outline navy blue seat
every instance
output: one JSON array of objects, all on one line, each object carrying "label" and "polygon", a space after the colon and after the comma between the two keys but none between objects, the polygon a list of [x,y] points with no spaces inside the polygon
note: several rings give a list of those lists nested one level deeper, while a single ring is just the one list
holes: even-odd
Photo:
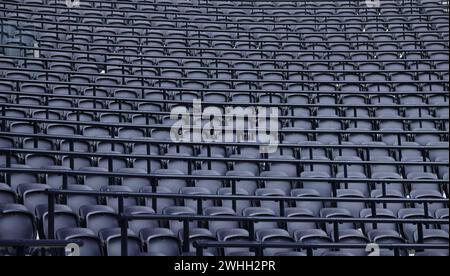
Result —
[{"label": "navy blue seat", "polygon": [[[337,248],[348,243],[408,244],[411,249],[386,248],[381,255],[446,255],[445,250],[419,252],[417,242],[445,243],[440,231],[448,231],[449,165],[448,2],[435,0],[405,1],[380,1],[380,8],[367,1],[190,1],[180,0],[116,2],[99,0],[95,3],[80,1],[80,7],[69,7],[62,1],[27,0],[4,3],[0,29],[0,205],[0,239],[45,239],[49,236],[48,222],[54,214],[56,239],[78,238],[86,242],[81,255],[120,255],[120,216],[128,215],[129,256],[196,256],[195,240],[277,243],[284,242],[333,243],[326,248],[235,248],[204,249],[206,256],[305,256],[357,256],[370,254],[360,248]],[[406,223],[405,219],[418,219],[429,237],[414,237],[419,224]],[[49,213],[50,196],[54,198],[55,214]],[[190,240],[179,232],[189,226]],[[48,255],[59,254],[52,250],[34,250]],[[396,222],[374,223],[379,219],[388,219]]]}]

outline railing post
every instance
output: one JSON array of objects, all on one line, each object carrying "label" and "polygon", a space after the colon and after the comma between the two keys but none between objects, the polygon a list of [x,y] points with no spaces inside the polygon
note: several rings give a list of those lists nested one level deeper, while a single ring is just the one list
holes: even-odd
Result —
[{"label": "railing post", "polygon": [[285,217],[285,212],[286,214],[285,207],[285,201],[281,199],[280,202],[280,217]]},{"label": "railing post", "polygon": [[[6,125],[6,119],[4,118],[6,115],[6,107],[3,106],[2,109],[2,118],[3,116],[2,122],[1,129],[4,133],[5,132],[7,128]],[[15,97],[18,98],[20,97]],[[2,26],[3,28],[3,25]]]},{"label": "railing post", "polygon": [[121,213],[119,214],[120,218],[121,237],[121,256],[128,256],[128,218],[127,218]]},{"label": "railing post", "polygon": [[259,243],[257,247],[255,249],[255,255],[256,257],[260,257],[263,256],[263,249],[264,251],[263,244],[261,243]]},{"label": "railing post", "polygon": [[11,168],[11,162],[12,164],[11,155],[14,154],[10,151],[9,150],[6,154],[6,166],[7,168]]},{"label": "railing post", "polygon": [[[204,215],[203,214],[203,200],[200,198],[198,198],[197,203],[197,214],[200,216]],[[201,221],[197,221],[197,224],[200,229],[201,227]]]},{"label": "railing post", "polygon": [[23,245],[19,246],[18,245],[16,252],[17,256],[25,256],[26,254],[25,250],[25,246]]},{"label": "railing post", "polygon": [[[235,196],[237,193],[236,180],[234,179],[231,181],[231,185],[232,195]],[[237,209],[237,200],[234,198],[232,200],[232,208],[236,213]]]},{"label": "railing post", "polygon": [[196,255],[197,257],[201,257],[204,256],[204,249],[203,247],[198,245],[197,242],[195,242],[196,246]]},{"label": "railing post", "polygon": [[188,218],[183,218],[183,252],[186,253],[190,251],[190,246],[189,242],[190,238],[189,229],[189,222]]},{"label": "railing post", "polygon": [[197,213],[198,215],[202,215],[203,214],[202,209],[203,211],[203,200],[200,198],[198,198],[197,201]]},{"label": "railing post", "polygon": [[64,173],[63,175],[63,179],[62,188],[65,190],[67,190],[68,186],[68,177],[67,173]]},{"label": "railing post", "polygon": [[248,227],[249,225],[249,240],[251,241],[255,241],[255,228],[254,223],[256,223],[252,220],[247,223],[249,223]]},{"label": "railing post", "polygon": [[417,228],[418,226],[418,243],[422,244],[424,240],[423,225],[422,223],[418,223]]},{"label": "railing post", "polygon": [[[374,219],[376,216],[376,202],[374,201],[372,201],[370,205],[372,206],[370,206],[371,208],[371,214]],[[378,228],[377,223],[373,222],[372,225],[373,229],[377,229]]]},{"label": "railing post", "polygon": [[47,191],[48,195],[48,239],[55,239],[55,194],[51,193],[52,192]]},{"label": "railing post", "polygon": [[333,224],[333,237],[335,242],[337,242],[339,239],[339,223],[336,221],[334,221]]},{"label": "railing post", "polygon": [[429,204],[428,202],[424,202],[424,213],[426,218],[430,217],[429,216]]},{"label": "railing post", "polygon": [[121,213],[121,216],[124,212],[124,199],[123,195],[119,195],[118,198],[118,211],[120,215]]},{"label": "railing post", "polygon": [[[151,182],[152,192],[154,194],[156,194],[157,193],[158,179],[154,177],[151,177],[150,184]],[[151,199],[152,202],[151,202],[153,210],[157,213],[158,212],[157,209],[158,208],[157,203],[157,198],[154,196],[152,196]]]},{"label": "railing post", "polygon": [[124,211],[124,198],[121,194],[118,197],[118,210],[120,219],[121,237],[121,255],[124,256],[128,256],[128,220],[125,216]]},{"label": "railing post", "polygon": [[313,256],[313,249],[310,247],[309,247],[305,250],[307,250],[307,256],[309,257]]}]

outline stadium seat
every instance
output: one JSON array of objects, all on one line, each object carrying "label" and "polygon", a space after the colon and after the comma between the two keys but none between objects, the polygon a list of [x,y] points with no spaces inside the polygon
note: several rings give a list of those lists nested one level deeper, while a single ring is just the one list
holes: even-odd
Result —
[{"label": "stadium seat", "polygon": [[[79,226],[79,218],[77,214],[73,212],[69,206],[65,205],[55,204],[55,212],[54,229],[56,234],[60,229],[69,228],[75,228]],[[38,225],[39,236],[43,238],[48,237],[48,227],[49,209],[47,204],[42,204],[35,207],[35,212]]]},{"label": "stadium seat", "polygon": [[[332,241],[330,237],[322,230],[318,229],[309,229],[307,230],[300,230],[295,232],[294,235],[296,241],[302,243],[308,244],[321,243],[331,243]],[[313,248],[312,251],[313,252],[313,256],[320,256],[325,252],[329,251],[329,250],[321,248]],[[309,250],[304,250],[307,251]]]},{"label": "stadium seat", "polygon": [[[257,240],[268,243],[275,243],[279,242],[286,243],[294,242],[293,239],[287,231],[282,229],[263,229],[256,232],[256,234]],[[273,256],[280,253],[284,253],[290,251],[292,251],[291,250],[283,248],[267,248],[263,251],[264,256]]]},{"label": "stadium seat", "polygon": [[80,217],[83,224],[88,228],[97,233],[103,229],[108,228],[113,228],[119,226],[117,216],[113,208],[108,206],[100,205],[85,205],[80,208]]},{"label": "stadium seat", "polygon": [[171,230],[164,228],[155,228],[146,228],[141,230],[139,235],[144,244],[147,253],[158,253],[164,256],[179,256],[180,252],[180,246],[179,241],[175,234]]},{"label": "stadium seat", "polygon": [[[449,238],[448,232],[444,231],[445,230],[431,229],[425,229],[423,235],[423,243],[426,244],[442,244],[446,242],[448,242]],[[429,249],[427,249],[423,251],[426,252],[430,254],[446,254],[447,257],[449,253],[449,250]],[[418,243],[420,243],[419,238],[417,230],[414,234],[414,241]]]},{"label": "stadium seat", "polygon": [[[364,243],[402,246],[381,249],[380,254],[390,256],[448,255],[448,250],[424,249],[422,245],[449,243],[442,233],[448,230],[449,166],[448,1],[432,0],[404,1],[361,1],[327,0],[305,1],[188,1],[184,0],[138,1],[71,1],[13,0],[1,4],[0,35],[0,224],[0,255],[63,255],[63,250],[40,250],[39,246],[24,246],[25,250],[3,249],[1,242],[20,239],[25,244],[50,238],[61,240],[79,239],[84,242],[80,255],[109,256],[121,255],[122,215],[128,216],[129,256],[195,256],[194,240],[225,242],[220,248],[204,248],[204,256],[364,256],[373,254],[362,249]],[[331,243],[323,248],[253,248],[255,243]],[[49,237],[48,223],[53,217],[56,237]],[[226,247],[232,241],[244,245],[238,248]],[[344,248],[349,243],[361,244],[361,248]],[[420,223],[407,223],[406,219],[417,219]],[[54,212],[49,212],[48,204],[55,205]],[[394,221],[381,223],[378,218]]]},{"label": "stadium seat", "polygon": [[71,240],[75,239],[79,240],[83,242],[83,244],[80,248],[80,256],[102,256],[104,255],[100,240],[98,236],[91,230],[86,228],[64,228],[57,231],[56,235],[58,239],[63,240]]},{"label": "stadium seat", "polygon": [[[234,228],[228,228],[226,229],[222,229],[217,232],[217,240],[223,242],[248,242],[249,240],[249,233],[248,231],[244,229]],[[223,248],[223,255],[226,256],[248,256],[250,255],[246,255],[251,253],[249,249],[242,248],[238,248],[226,247],[227,248]]]},{"label": "stadium seat", "polygon": [[[99,236],[105,248],[106,256],[121,256],[121,235],[120,228],[107,228],[99,231]],[[128,240],[128,256],[138,256],[141,252],[141,243],[139,238],[130,230],[128,230],[127,238]]]},{"label": "stadium seat", "polygon": [[[397,231],[393,230],[379,229],[375,229],[377,230],[371,230],[368,234],[369,240],[377,244],[403,244],[405,243],[405,239],[401,237],[401,236]],[[391,249],[381,249],[380,252],[380,256],[395,256],[395,250]],[[402,256],[408,256],[408,252],[405,250],[399,250],[399,255]]]}]

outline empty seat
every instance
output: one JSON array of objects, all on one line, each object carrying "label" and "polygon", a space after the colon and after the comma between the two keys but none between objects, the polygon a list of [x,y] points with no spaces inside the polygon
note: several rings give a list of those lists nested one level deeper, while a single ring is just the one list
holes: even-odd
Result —
[{"label": "empty seat", "polygon": [[119,170],[118,169],[118,173],[125,174],[129,174],[129,176],[124,175],[121,179],[121,184],[130,188],[133,192],[137,192],[144,187],[150,186],[150,180],[146,177],[144,176],[147,174],[144,170],[131,168],[123,168]]},{"label": "empty seat", "polygon": [[[314,216],[319,216],[319,215],[320,210],[324,207],[324,202],[318,200],[314,201],[309,201],[305,199],[300,199],[302,200],[296,200],[295,205],[298,208],[307,209],[305,210],[310,210]],[[291,191],[291,196],[296,197],[308,197],[312,198],[316,197],[320,197],[320,193],[317,190],[313,189],[295,189]]]},{"label": "empty seat", "polygon": [[[180,206],[170,206],[172,207],[167,207],[163,210],[163,214],[169,216],[193,216],[197,213],[195,211],[188,207]],[[183,222],[181,221],[172,219],[167,222],[168,228],[170,228],[174,233],[178,233],[183,230]],[[189,224],[189,228],[194,228],[194,224],[195,223],[191,222]]]},{"label": "empty seat", "polygon": [[292,185],[291,181],[286,180],[282,180],[282,178],[288,178],[289,176],[285,173],[281,171],[263,171],[265,172],[261,172],[260,176],[263,177],[271,178],[276,179],[278,178],[278,180],[264,180],[264,187],[268,189],[277,189],[283,192],[284,195],[288,195],[291,193]]},{"label": "empty seat", "polygon": [[36,234],[33,214],[29,212],[25,206],[17,204],[6,203],[0,205],[0,239],[7,240],[34,239]]},{"label": "empty seat", "polygon": [[[73,212],[69,206],[65,205],[56,204],[54,211],[54,233],[57,233],[60,229],[69,228],[75,228],[79,226],[79,219],[77,214]],[[36,219],[37,217],[39,236],[42,238],[48,238],[48,229],[49,209],[47,204],[40,204],[35,209]]]},{"label": "empty seat", "polygon": [[[441,188],[439,184],[435,183],[427,183],[413,182],[415,183],[411,183],[411,188],[413,191],[416,190],[429,190],[439,192],[441,191]],[[433,174],[434,173],[418,172],[412,172],[407,175],[408,180],[409,179],[418,180],[436,180],[438,179],[437,175]]]},{"label": "empty seat", "polygon": [[[426,214],[423,208],[407,208],[405,209],[400,209],[398,212],[398,218],[405,219],[428,219],[431,217],[430,214]],[[408,240],[409,241],[413,242],[414,240],[414,234],[418,229],[418,225],[410,223],[404,223],[400,225],[400,227],[404,235]],[[421,225],[424,229],[431,226],[425,224],[425,223]]]},{"label": "empty seat", "polygon": [[[243,210],[243,216],[248,217],[276,217],[276,213],[272,210],[267,208],[257,207],[249,207]],[[255,220],[257,221],[253,223],[255,231],[263,229],[270,229],[274,228],[274,229],[278,228],[278,223],[274,221],[259,221]]]},{"label": "empty seat", "polygon": [[[84,185],[91,187],[93,190],[100,191],[102,187],[108,186],[110,184],[110,180],[108,176],[97,175],[93,174],[95,175],[88,175],[84,176]],[[96,173],[106,173],[109,171],[105,168],[95,167],[84,167],[79,169],[82,171]]]},{"label": "empty seat", "polygon": [[[189,207],[198,213],[202,212],[204,207],[205,208],[212,207],[214,204],[212,200],[208,200],[192,199],[187,198],[183,200],[184,206]],[[205,196],[212,195],[208,189],[199,187],[184,187],[180,189],[180,194],[186,195],[199,196]],[[201,204],[201,208],[199,211],[199,204]],[[200,201],[201,203],[198,202]]]},{"label": "empty seat", "polygon": [[[448,219],[449,215],[449,209],[447,208],[443,209],[436,210],[435,215],[436,218],[441,219]],[[449,232],[449,225],[447,224],[444,224],[440,225],[440,228]]]},{"label": "empty seat", "polygon": [[[139,220],[141,219],[134,220],[132,219],[128,221],[128,228],[132,230],[135,233],[140,233],[142,229],[151,228],[157,228],[159,225],[158,221],[154,220]],[[124,210],[124,214],[130,216],[147,215],[145,216],[154,215],[155,211],[151,208],[147,206],[127,206]]]},{"label": "empty seat", "polygon": [[[443,194],[438,191],[434,190],[422,190],[418,189],[420,190],[415,190],[411,191],[410,195],[412,199],[440,199],[444,200],[443,196],[441,195]],[[437,211],[437,210],[445,208],[443,203],[415,203],[414,206],[416,208],[423,208],[425,211],[425,204],[429,212],[433,214]]]},{"label": "empty seat", "polygon": [[236,171],[245,172],[249,172],[255,175],[259,175],[260,169],[259,165],[260,164],[255,161],[244,161],[245,159],[252,158],[251,156],[239,155],[232,155],[229,157],[234,159],[241,160],[243,161],[234,161],[233,164],[233,170]]},{"label": "empty seat", "polygon": [[[207,229],[201,228],[193,228],[195,229],[190,229],[189,236],[189,252],[182,252],[184,257],[186,253],[194,253],[196,250],[194,246],[195,241],[196,242],[209,241],[216,241],[216,239],[214,235]],[[217,249],[212,247],[210,247],[205,250],[206,255],[212,256],[216,256],[217,254]],[[183,243],[187,242],[183,240],[184,236],[182,231],[180,231],[179,234],[179,238],[182,243]]]},{"label": "empty seat", "polygon": [[350,174],[354,173],[355,174],[360,173],[358,174],[363,174],[365,173],[365,169],[363,165],[359,164],[358,163],[358,162],[362,162],[362,159],[356,156],[338,156],[334,158],[334,161],[343,162],[339,164],[337,164],[337,173],[344,173]]},{"label": "empty seat", "polygon": [[[263,229],[256,232],[256,234],[257,240],[268,244],[285,243],[293,243],[294,241],[293,239],[287,231],[282,229]],[[287,252],[292,251],[292,249],[282,248],[273,248],[267,247],[263,252],[264,256],[274,256],[279,253],[283,253]]]},{"label": "empty seat", "polygon": [[[217,232],[217,238],[219,242],[249,242],[249,233],[247,230],[238,228],[225,228],[227,229],[222,229]],[[240,248],[226,247],[222,249],[224,257],[225,256],[247,256],[251,253],[249,249],[247,248]]]},{"label": "empty seat", "polygon": [[332,184],[325,181],[316,181],[313,179],[320,179],[325,180],[330,178],[330,175],[328,173],[319,171],[314,171],[310,172],[305,172],[301,173],[301,177],[303,178],[312,179],[312,180],[303,181],[303,188],[306,189],[310,189],[315,190],[319,192],[320,196],[325,197],[327,197],[331,195],[333,190]]},{"label": "empty seat", "polygon": [[[340,244],[359,244],[364,245],[368,244],[369,241],[367,237],[365,237],[363,233],[358,230],[350,229],[346,229],[344,230],[340,230],[339,233],[339,239],[337,242]],[[367,254],[365,248],[353,248],[349,249],[348,248],[344,249],[340,249],[339,251],[345,253],[349,253],[353,255],[354,256],[366,256]]]},{"label": "empty seat", "polygon": [[103,256],[103,251],[102,246],[99,238],[92,230],[85,228],[64,228],[57,231],[56,237],[61,240],[79,240],[84,243],[80,248],[80,256]]},{"label": "empty seat", "polygon": [[[367,197],[369,196],[370,184],[368,183],[364,183],[364,179],[368,178],[367,177],[366,175],[362,173],[352,172],[347,173],[343,172],[344,173],[338,173],[336,174],[336,178],[341,178],[342,180],[340,183],[340,187],[338,188],[345,189],[351,189],[356,190],[360,192],[365,196],[363,197]],[[356,182],[354,181],[348,182],[343,179],[347,179],[356,180],[360,178],[361,182]]]},{"label": "empty seat", "polygon": [[16,203],[16,195],[9,185],[2,183],[0,183],[0,204]]},{"label": "empty seat", "polygon": [[179,193],[180,189],[187,186],[186,182],[184,179],[180,178],[171,178],[169,177],[173,175],[176,176],[180,176],[185,175],[182,171],[176,170],[158,170],[154,173],[159,175],[166,176],[158,180],[158,185],[159,187],[163,187],[168,189],[173,193]]},{"label": "empty seat", "polygon": [[[80,194],[80,195],[71,194],[66,196],[66,202],[69,207],[76,213],[79,213],[80,207],[87,205],[96,205],[98,201],[97,202],[97,197],[92,195],[84,195]],[[83,185],[68,185],[66,189],[70,191],[89,192],[93,192],[93,189],[87,186]]]},{"label": "empty seat", "polygon": [[[343,218],[353,218],[351,212],[346,209],[340,208],[325,208],[320,211],[321,217],[326,218],[332,218],[336,219]],[[355,229],[355,227],[354,223],[344,222],[338,222],[337,224],[331,223],[325,223],[325,225],[327,232],[331,235],[338,235],[342,230]],[[338,228],[337,230],[335,227],[336,225]]]},{"label": "empty seat", "polygon": [[[236,185],[237,188],[243,190],[249,195],[254,194],[256,190],[258,187],[257,182],[253,180],[231,180],[232,184],[232,185]],[[247,178],[255,177],[255,174],[251,172],[247,171],[230,171],[226,173],[226,176],[233,177],[249,177]]]},{"label": "empty seat", "polygon": [[401,180],[402,176],[394,172],[376,172],[378,173],[373,173],[372,178],[375,179],[380,179],[381,183],[376,183],[375,185],[376,189],[384,190],[397,191],[404,196],[405,193],[405,185],[402,183],[394,182],[390,182],[389,179],[396,180],[394,179]]},{"label": "empty seat", "polygon": [[[298,168],[296,163],[291,163],[275,162],[270,164],[270,170],[272,171],[281,172],[285,174],[289,177],[297,177],[298,173]],[[295,160],[295,158],[294,157],[284,156],[277,156],[276,159],[285,159],[288,161]]]},{"label": "empty seat", "polygon": [[[294,235],[295,241],[298,242],[308,244],[315,244],[332,243],[332,241],[330,237],[323,230],[317,229],[308,229],[306,230],[300,230],[295,232]],[[302,251],[312,255],[313,256],[321,256],[323,253],[328,251],[328,249],[310,247],[306,249],[302,249]]]},{"label": "empty seat", "polygon": [[[144,201],[146,206],[151,206],[154,211],[159,214],[161,214],[164,209],[164,208],[172,206],[176,205],[175,204],[175,199],[171,198],[154,197],[150,198],[149,197],[145,197]],[[156,187],[155,191],[154,188],[149,186],[150,187],[145,187],[140,190],[140,192],[147,193],[153,193],[155,192],[159,194],[174,194],[172,191],[167,188],[163,187]]]},{"label": "empty seat", "polygon": [[[208,223],[208,227],[211,232],[215,235],[216,234],[223,229],[227,229],[231,228],[231,229],[239,227],[239,223],[236,221],[209,221]],[[204,209],[203,214],[206,216],[236,216],[236,213],[233,209],[224,207],[209,207]]]},{"label": "empty seat", "polygon": [[[49,173],[44,176],[46,184],[55,189],[58,189],[64,186],[64,181],[66,178],[67,182],[66,184],[73,184],[77,183],[76,176],[75,176],[71,174],[65,174],[65,172],[70,172],[72,168],[61,166],[52,166],[48,167],[44,167],[44,169],[49,170],[53,170],[57,172],[55,173]],[[60,171],[62,173],[57,173]]]},{"label": "empty seat", "polygon": [[44,184],[39,184],[27,183],[25,184],[20,184],[18,187],[18,194],[23,203],[28,209],[31,213],[34,213],[37,206],[41,204],[48,204],[48,196],[46,191],[52,187]]},{"label": "empty seat", "polygon": [[[133,192],[133,190],[127,186],[122,186],[112,185],[110,186],[104,186],[101,190],[101,192],[108,192],[124,194],[131,193]],[[115,196],[106,196],[105,199],[106,205],[107,205],[112,208],[117,212],[119,212],[119,198]],[[136,198],[130,197],[123,197],[123,207],[133,206],[136,205]]]},{"label": "empty seat", "polygon": [[[194,182],[195,187],[203,188],[208,189],[208,191],[212,194],[216,194],[219,189],[223,187],[222,181],[220,180],[208,179],[195,179]],[[216,171],[212,170],[196,170],[192,172],[193,177],[194,176],[200,176],[205,177],[210,176],[214,177],[215,176],[221,176],[219,175],[221,174]]]},{"label": "empty seat", "polygon": [[36,175],[27,173],[26,170],[32,170],[32,168],[26,165],[15,164],[11,164],[11,168],[22,169],[26,171],[20,172],[12,172],[8,174],[10,181],[8,184],[10,185],[13,191],[17,191],[17,187],[21,184],[32,183],[38,183]]},{"label": "empty seat", "polygon": [[[100,231],[99,234],[100,239],[104,245],[106,254],[106,256],[121,256],[121,228],[108,228]],[[128,256],[136,256],[140,255],[141,251],[141,243],[139,237],[130,230],[128,230],[127,237],[128,241],[127,252]]]},{"label": "empty seat", "polygon": [[[392,210],[388,209],[377,208],[373,211],[372,209],[362,209],[360,212],[359,216],[362,218],[369,218],[392,219],[396,219],[397,217]],[[364,223],[363,225],[363,229],[365,233],[369,233],[373,230],[387,230],[398,231],[398,225],[394,223]]]},{"label": "empty seat", "polygon": [[[436,230],[448,231],[448,223],[425,223],[425,218],[448,219],[448,114],[448,1],[429,0],[407,1],[366,1],[193,1],[180,0],[146,1],[82,1],[70,9],[62,1],[14,0],[3,3],[0,32],[0,204],[18,204],[15,216],[5,213],[10,222],[2,223],[4,214],[0,212],[0,241],[4,232],[14,238],[13,228],[24,222],[17,234],[41,240],[49,238],[48,188],[71,191],[54,196],[56,239],[79,239],[85,242],[81,255],[121,255],[121,232],[118,228],[120,215],[145,216],[149,219],[134,218],[128,221],[129,256],[195,256],[193,241],[252,242],[252,246],[205,248],[205,256],[348,256],[373,255],[363,247],[368,243],[408,244],[408,249],[383,248],[380,255],[448,255],[448,251],[414,248],[416,241],[428,245],[426,237],[413,237],[421,222],[430,242],[441,244],[447,241]],[[62,255],[62,251],[33,249],[24,251],[2,250],[0,254]],[[37,217],[32,234],[25,210]],[[274,247],[252,248],[254,242],[274,243]],[[324,248],[307,248],[310,243],[332,243]],[[281,243],[294,244],[300,248],[276,247]],[[394,219],[398,222],[374,223],[378,219]],[[403,222],[410,218],[419,219],[416,224]],[[359,244],[358,248],[343,248],[350,243]]]},{"label": "empty seat", "polygon": [[[397,190],[390,190],[388,189],[384,191],[381,189],[376,189],[371,192],[371,197],[374,198],[384,198],[401,199],[405,198],[405,197],[402,192],[401,192]],[[377,206],[379,208],[386,208],[390,210],[396,214],[400,209],[405,208],[405,204],[401,202],[386,202],[384,203],[378,203]]]},{"label": "empty seat", "polygon": [[139,235],[141,240],[143,241],[146,252],[150,254],[155,253],[162,254],[162,256],[179,256],[181,252],[180,247],[180,243],[177,237],[171,230],[164,228],[146,228],[141,230]]},{"label": "empty seat", "polygon": [[107,206],[99,205],[89,205],[80,207],[80,216],[84,225],[95,233],[99,233],[102,229],[109,228],[114,228],[119,226],[118,219],[116,214],[113,208]]},{"label": "empty seat", "polygon": [[[435,229],[425,229],[423,233],[422,242],[420,239],[419,235],[417,231],[414,234],[414,242],[418,243],[431,244],[448,244],[449,240],[449,233],[443,230]],[[430,254],[446,254],[448,257],[449,251],[450,250],[446,249],[425,249],[424,252],[426,252]]]},{"label": "empty seat", "polygon": [[[256,196],[267,197],[283,197],[287,195],[280,189],[262,188],[264,189],[260,189],[256,190],[255,194]],[[281,207],[280,201],[276,201],[260,200],[259,205],[264,208],[268,208],[274,210],[278,216],[279,213],[280,215],[280,205]],[[285,202],[283,203],[284,207],[287,207],[287,204]]]},{"label": "empty seat", "polygon": [[[251,206],[251,203],[247,200],[229,199],[225,199],[225,198],[221,200],[221,203],[223,207],[227,207],[233,209],[238,215],[242,214],[244,209]],[[226,196],[249,196],[249,193],[243,189],[237,187],[235,191],[234,192],[232,188],[225,188],[219,189],[217,194],[219,195]]]},{"label": "empty seat", "polygon": [[[349,202],[341,201],[336,204],[338,208],[342,208],[347,210],[351,213],[353,217],[358,217],[360,213],[361,210],[365,208],[365,203],[361,202]],[[365,197],[364,196],[360,191],[351,189],[340,189],[338,190],[337,191],[337,198],[343,199],[348,198],[359,198],[363,199]]]},{"label": "empty seat", "polygon": [[[371,230],[368,234],[370,241],[376,244],[404,244],[405,242],[404,238],[395,230],[377,229],[375,230]],[[380,256],[396,256],[396,254],[399,256],[408,256],[407,250],[397,249],[388,249],[390,248],[384,249],[380,249]]]},{"label": "empty seat", "polygon": [[[313,229],[317,228],[317,224],[314,222],[287,222],[287,229],[291,235],[295,233],[296,231],[303,230]],[[312,211],[308,209],[296,208],[287,208],[286,211],[286,217],[291,218],[314,218],[314,215]]]}]

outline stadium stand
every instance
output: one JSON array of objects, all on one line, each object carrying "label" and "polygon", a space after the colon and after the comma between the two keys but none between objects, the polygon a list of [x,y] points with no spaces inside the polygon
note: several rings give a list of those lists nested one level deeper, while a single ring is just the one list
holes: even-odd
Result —
[{"label": "stadium stand", "polygon": [[[246,0],[238,1],[193,0],[81,0],[79,6],[67,6],[64,0],[4,0],[0,5],[0,255],[64,255],[60,250],[35,250],[44,247],[62,247],[71,242],[80,243],[80,255],[93,256],[307,256],[368,256],[367,243],[379,244],[381,256],[440,256],[449,254],[449,153],[449,35],[448,0],[380,0],[381,7],[373,7],[361,0],[308,1],[304,0],[284,1]],[[233,131],[231,142],[174,141],[169,133],[175,122],[170,112],[181,106],[192,112],[194,100],[202,100],[203,108],[272,107],[278,110],[278,149],[271,153],[259,152],[261,142],[241,141]],[[245,126],[245,137],[250,135],[251,127]]]}]

